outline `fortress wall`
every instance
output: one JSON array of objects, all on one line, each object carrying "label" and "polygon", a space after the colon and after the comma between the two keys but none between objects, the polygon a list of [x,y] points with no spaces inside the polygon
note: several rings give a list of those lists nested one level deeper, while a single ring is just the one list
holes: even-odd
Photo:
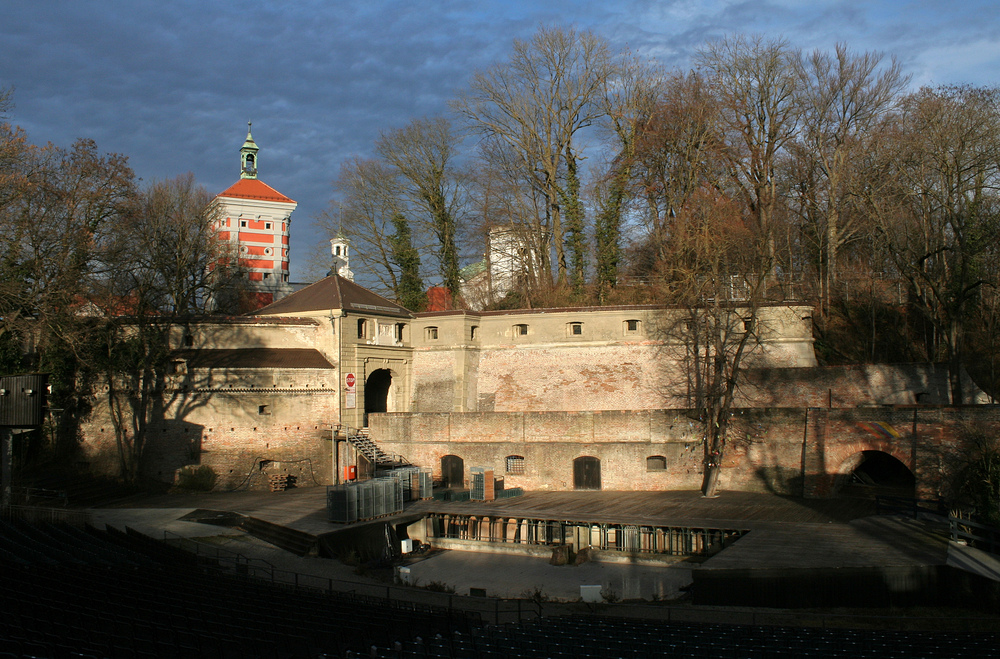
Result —
[{"label": "fortress wall", "polygon": [[[264,460],[274,461],[253,478],[253,486],[266,488],[268,473],[292,473],[304,484],[330,483],[331,457],[330,425],[336,422],[337,404],[336,390],[261,389],[167,392],[165,405],[153,412],[163,419],[147,429],[141,469],[143,477],[174,484],[177,470],[187,465],[208,465],[217,476],[215,489],[228,489],[239,485]],[[99,400],[87,421],[81,428],[81,449],[93,472],[118,474],[118,448],[105,400]],[[294,374],[302,379],[302,369],[296,369]]]},{"label": "fortress wall", "polygon": [[[528,490],[574,490],[573,459],[591,455],[601,460],[601,488],[607,490],[676,490],[700,488],[703,455],[701,426],[684,410],[641,410],[635,411],[565,412],[503,412],[464,414],[402,414],[372,415],[371,436],[387,451],[400,453],[421,466],[430,466],[440,475],[441,457],[454,454],[465,460],[465,467],[479,466],[492,469],[510,487],[522,487]],[[978,424],[995,433],[1000,431],[1000,408],[993,406],[950,408],[913,406],[842,409],[806,408],[741,409],[734,412],[723,464],[722,487],[741,491],[764,491],[812,497],[831,496],[859,463],[861,451],[882,451],[898,459],[915,474],[917,496],[934,498],[948,494],[960,459],[963,434],[969,424]],[[524,457],[524,474],[506,474],[506,456]],[[663,456],[666,469],[649,469],[648,457]]]}]

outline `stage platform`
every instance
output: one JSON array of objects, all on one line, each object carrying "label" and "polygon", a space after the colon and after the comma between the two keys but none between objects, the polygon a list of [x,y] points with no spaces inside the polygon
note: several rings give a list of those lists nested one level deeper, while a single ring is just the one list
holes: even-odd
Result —
[{"label": "stage platform", "polygon": [[[431,500],[408,503],[403,514],[351,525],[331,523],[326,519],[325,488],[313,487],[274,493],[250,492],[163,495],[130,501],[111,508],[94,511],[98,519],[112,524],[115,517],[131,518],[140,531],[160,528],[191,537],[211,535],[208,525],[179,520],[197,510],[237,513],[319,538],[348,529],[413,521],[429,513],[674,527],[743,529],[749,531],[735,543],[701,563],[683,566],[693,574],[697,602],[709,604],[740,603],[751,605],[797,606],[773,594],[797,581],[793,589],[822,590],[841,594],[851,592],[851,582],[881,579],[888,590],[924,587],[931,581],[937,584],[954,570],[1000,584],[1000,564],[996,557],[948,541],[945,524],[894,516],[875,516],[873,501],[863,498],[812,500],[759,493],[721,492],[717,498],[705,499],[697,492],[531,492],[519,497],[491,502],[446,502]],[[807,574],[822,575],[821,583],[809,585]],[[735,588],[735,583],[752,584],[753,588]],[[527,590],[539,584],[524,584]]]}]

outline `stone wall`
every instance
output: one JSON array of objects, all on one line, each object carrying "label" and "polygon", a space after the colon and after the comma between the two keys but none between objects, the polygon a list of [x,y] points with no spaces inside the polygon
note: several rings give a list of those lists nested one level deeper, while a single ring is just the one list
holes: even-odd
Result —
[{"label": "stone wall", "polygon": [[[485,467],[504,477],[506,486],[537,490],[574,490],[574,460],[587,455],[600,459],[600,489],[629,491],[686,490],[700,488],[702,465],[701,428],[686,410],[640,410],[636,411],[401,414],[373,415],[370,434],[385,450],[403,455],[420,466],[430,466],[440,476],[442,458],[448,454],[463,459],[467,477],[469,466]],[[723,465],[722,488],[746,491],[763,491],[822,498],[834,493],[860,463],[863,451],[880,451],[893,456],[914,473],[918,497],[947,496],[961,451],[962,430],[969,422],[1000,431],[1000,408],[993,406],[953,408],[916,406],[845,409],[801,408],[742,409],[735,411]],[[523,458],[523,473],[509,473],[507,457]]]},{"label": "stone wall", "polygon": [[[230,489],[238,486],[267,487],[267,476],[272,473],[292,473],[304,484],[331,483],[331,425],[337,422],[337,392],[334,386],[318,387],[316,383],[333,378],[331,371],[322,369],[248,369],[247,377],[239,378],[232,369],[228,374],[216,374],[215,382],[241,380],[244,386],[193,390],[169,389],[152,411],[153,419],[147,431],[141,467],[143,477],[169,483],[177,482],[178,469],[188,466],[208,466],[216,476],[215,489]],[[117,474],[119,464],[115,435],[108,411],[107,401],[97,400],[89,418],[81,428],[82,450],[92,470],[98,473]],[[268,381],[267,386],[250,386],[261,378]]]},{"label": "stone wall", "polygon": [[[644,306],[471,313],[462,311],[419,314],[413,325],[413,395],[410,412],[438,412],[648,410],[689,407],[692,403],[688,378],[691,355],[683,339],[683,310]],[[815,367],[811,330],[811,307],[781,306],[760,309],[760,342],[751,348],[744,362],[750,366],[785,367]]]}]

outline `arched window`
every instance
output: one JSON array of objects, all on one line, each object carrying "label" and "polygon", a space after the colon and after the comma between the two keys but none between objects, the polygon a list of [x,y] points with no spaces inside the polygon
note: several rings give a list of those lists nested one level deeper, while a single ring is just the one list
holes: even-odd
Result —
[{"label": "arched window", "polygon": [[647,472],[662,471],[666,470],[666,460],[664,456],[654,455],[646,458],[646,468]]},{"label": "arched window", "polygon": [[519,455],[508,455],[505,460],[505,470],[507,474],[516,475],[522,475],[525,471],[524,457]]}]

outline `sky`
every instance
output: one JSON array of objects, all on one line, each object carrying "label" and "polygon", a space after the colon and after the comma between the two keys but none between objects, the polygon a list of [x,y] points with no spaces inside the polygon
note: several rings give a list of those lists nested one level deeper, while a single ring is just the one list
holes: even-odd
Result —
[{"label": "sky", "polygon": [[6,119],[26,130],[30,142],[68,147],[78,138],[94,139],[100,151],[125,154],[137,176],[147,183],[190,172],[214,196],[239,179],[239,152],[250,120],[257,145],[259,178],[299,203],[291,224],[291,281],[311,281],[325,274],[310,266],[309,255],[329,248],[328,237],[313,224],[334,198],[332,184],[343,162],[354,157],[370,157],[379,132],[398,128],[419,117],[448,114],[448,101],[464,88],[473,72],[508,57],[514,39],[527,39],[542,26],[563,26],[595,32],[613,44],[672,67],[690,68],[693,53],[708,40],[739,32],[786,38],[794,48],[831,50],[840,42],[857,51],[875,50],[897,57],[912,86],[953,84],[1000,85],[1000,4],[995,0],[764,0],[752,2],[721,0],[303,0],[230,2],[219,0],[4,0],[0,20],[0,88],[13,88],[14,107]]}]

